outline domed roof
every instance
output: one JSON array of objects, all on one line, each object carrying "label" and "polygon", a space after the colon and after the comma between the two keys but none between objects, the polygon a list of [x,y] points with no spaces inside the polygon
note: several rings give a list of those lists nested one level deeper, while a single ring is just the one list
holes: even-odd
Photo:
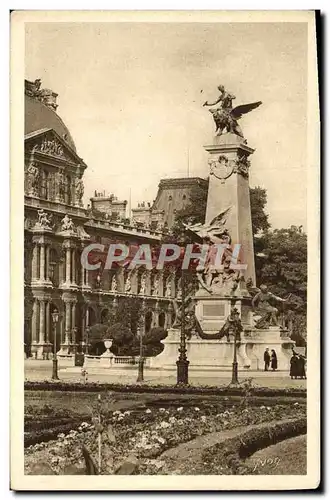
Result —
[{"label": "domed roof", "polygon": [[54,110],[44,104],[36,99],[25,94],[25,135],[35,132],[42,129],[53,129],[68,145],[72,150],[76,152],[76,147],[69,131],[61,119]]}]

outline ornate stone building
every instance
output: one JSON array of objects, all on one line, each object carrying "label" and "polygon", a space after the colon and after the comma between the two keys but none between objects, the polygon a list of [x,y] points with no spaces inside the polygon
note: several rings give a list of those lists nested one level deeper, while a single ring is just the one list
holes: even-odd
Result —
[{"label": "ornate stone building", "polygon": [[152,203],[144,202],[140,203],[137,207],[132,210],[132,220],[140,225],[147,225],[152,228],[157,228],[162,229],[167,228],[171,228],[175,219],[176,213],[184,208],[189,202],[191,190],[198,185],[206,187],[209,182],[205,179],[195,177],[190,178],[176,178],[162,179],[159,184],[156,198]]},{"label": "ornate stone building", "polygon": [[52,313],[56,307],[60,315],[56,339],[61,353],[71,353],[79,343],[86,340],[87,330],[93,324],[105,322],[112,311],[124,297],[135,295],[145,299],[146,328],[158,325],[170,326],[173,314],[171,304],[178,285],[178,277],[175,271],[146,271],[144,267],[130,272],[122,268],[89,272],[82,267],[80,258],[83,247],[92,242],[102,243],[107,247],[109,243],[120,242],[129,245],[137,245],[143,243],[158,244],[163,234],[159,230],[127,224],[127,219],[115,221],[96,215],[93,210],[84,208],[82,200],[84,191],[83,176],[87,166],[79,156],[70,133],[57,113],[57,94],[47,89],[41,89],[41,81],[25,82],[25,228],[24,269],[25,302],[24,339],[27,354],[42,358],[53,350],[53,336]]}]

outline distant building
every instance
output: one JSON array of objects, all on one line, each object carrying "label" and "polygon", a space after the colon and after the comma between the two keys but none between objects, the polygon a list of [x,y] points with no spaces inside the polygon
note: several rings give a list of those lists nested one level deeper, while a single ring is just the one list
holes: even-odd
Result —
[{"label": "distant building", "polygon": [[104,190],[103,194],[95,191],[94,197],[90,198],[92,210],[96,210],[103,213],[108,215],[111,219],[126,219],[126,210],[127,202],[126,200],[120,201],[114,194],[106,195]]},{"label": "distant building", "polygon": [[152,205],[150,203],[142,202],[136,208],[132,209],[132,216],[133,222],[149,227],[161,229],[165,228],[170,229],[173,225],[177,213],[190,203],[190,194],[192,189],[200,184],[206,187],[208,180],[197,177],[191,178],[176,178],[162,179],[159,184],[157,196]]}]

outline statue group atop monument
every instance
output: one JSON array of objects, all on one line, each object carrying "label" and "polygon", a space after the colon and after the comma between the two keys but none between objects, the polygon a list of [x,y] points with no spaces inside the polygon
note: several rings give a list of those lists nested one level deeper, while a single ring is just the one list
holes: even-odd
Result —
[{"label": "statue group atop monument", "polygon": [[209,110],[213,117],[216,127],[216,135],[221,136],[225,130],[229,133],[235,134],[245,140],[242,130],[238,123],[238,121],[242,116],[259,107],[262,103],[261,101],[251,103],[238,106],[234,108],[232,103],[236,96],[226,91],[224,85],[219,85],[218,89],[220,93],[219,97],[213,102],[204,101],[203,106],[215,106],[219,104],[219,106]]}]

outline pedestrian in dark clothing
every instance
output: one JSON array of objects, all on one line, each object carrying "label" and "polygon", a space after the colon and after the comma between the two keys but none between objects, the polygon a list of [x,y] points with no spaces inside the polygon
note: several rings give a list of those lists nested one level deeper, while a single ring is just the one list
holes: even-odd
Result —
[{"label": "pedestrian in dark clothing", "polygon": [[299,378],[306,379],[305,363],[306,361],[304,356],[303,355],[299,355],[298,360],[298,374]]},{"label": "pedestrian in dark clothing", "polygon": [[277,357],[276,353],[274,349],[272,349],[271,352],[271,368],[274,372],[276,370],[278,365],[277,361]]},{"label": "pedestrian in dark clothing", "polygon": [[268,371],[270,363],[271,357],[270,359],[269,348],[266,348],[266,349],[264,353],[264,371]]},{"label": "pedestrian in dark clothing", "polygon": [[298,373],[299,373],[298,362],[299,362],[298,357],[295,352],[293,354],[290,360],[290,375],[291,379],[297,379]]}]

